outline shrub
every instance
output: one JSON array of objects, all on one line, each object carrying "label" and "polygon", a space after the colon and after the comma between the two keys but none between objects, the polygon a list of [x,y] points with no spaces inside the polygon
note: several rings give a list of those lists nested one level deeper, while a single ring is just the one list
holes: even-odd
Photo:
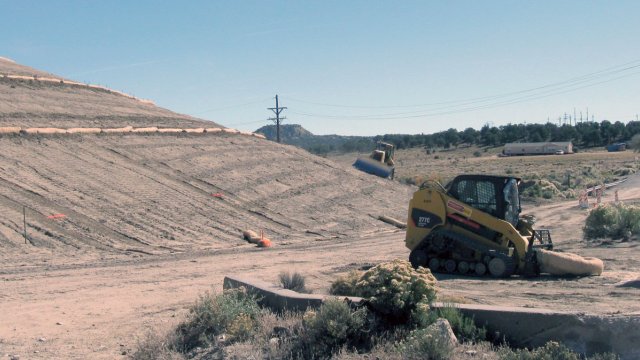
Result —
[{"label": "shrub", "polygon": [[213,294],[208,292],[201,296],[191,308],[187,320],[178,326],[174,347],[181,352],[186,352],[196,347],[201,347],[212,344],[219,334],[225,334],[229,341],[241,341],[252,337],[258,327],[258,317],[261,311],[254,296],[248,294],[242,287],[241,289],[228,290],[221,294]]},{"label": "shrub", "polygon": [[[536,348],[532,350],[522,349],[518,349],[514,350],[507,347],[501,348],[498,352],[499,358],[502,360],[580,360],[581,356],[564,345],[553,341],[549,341],[544,346]],[[588,360],[616,360],[620,358],[616,355],[611,353],[606,353],[602,354],[598,354],[585,358]]]},{"label": "shrub", "polygon": [[435,318],[443,318],[448,321],[454,333],[459,340],[463,342],[477,342],[486,340],[486,329],[483,327],[477,327],[473,319],[465,316],[456,308],[452,306],[443,306],[445,307],[438,308],[433,316]]},{"label": "shrub", "polygon": [[481,152],[479,151],[475,151],[474,153],[473,151],[473,156],[478,157],[482,156],[481,155]]},{"label": "shrub", "polygon": [[584,229],[583,227],[585,239],[592,239],[608,237],[615,239],[623,238],[628,239],[633,235],[640,236],[640,206],[621,204],[599,206],[591,211],[586,219]]},{"label": "shrub", "polygon": [[285,272],[279,274],[279,281],[283,288],[301,293],[310,293],[310,290],[306,289],[304,276],[297,272],[292,273],[283,273]]},{"label": "shrub", "polygon": [[317,311],[309,311],[304,315],[303,326],[304,330],[302,336],[300,336],[298,346],[294,348],[294,352],[300,355],[304,358],[328,358],[335,352],[343,347],[353,348],[361,345],[366,342],[369,334],[368,312],[366,308],[362,308],[354,310],[345,302],[340,300],[329,300],[322,305]]},{"label": "shrub", "polygon": [[366,298],[376,313],[381,315],[392,324],[405,323],[417,312],[428,312],[429,304],[436,298],[436,281],[429,269],[421,267],[414,269],[408,261],[397,259],[391,262],[380,264],[366,271],[356,285],[357,289],[357,295]]},{"label": "shrub", "polygon": [[412,331],[408,336],[406,340],[399,346],[404,359],[419,360],[423,359],[432,360],[446,360],[451,358],[454,349],[453,345],[444,338],[433,333],[427,329],[420,329]]},{"label": "shrub", "polygon": [[329,293],[333,295],[344,296],[358,296],[357,286],[356,285],[360,278],[362,274],[361,272],[355,270],[351,270],[347,275],[338,277],[330,286]]},{"label": "shrub", "polygon": [[149,333],[142,339],[138,340],[135,350],[128,357],[133,360],[175,360],[184,359],[181,355],[171,350],[171,338],[168,336],[160,336]]}]

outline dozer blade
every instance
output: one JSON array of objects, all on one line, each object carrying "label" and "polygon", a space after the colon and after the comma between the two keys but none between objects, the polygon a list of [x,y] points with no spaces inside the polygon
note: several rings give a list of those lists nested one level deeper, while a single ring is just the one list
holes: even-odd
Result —
[{"label": "dozer blade", "polygon": [[371,174],[384,178],[393,178],[394,168],[393,166],[389,166],[385,164],[370,158],[362,157],[356,160],[353,165],[358,170]]}]

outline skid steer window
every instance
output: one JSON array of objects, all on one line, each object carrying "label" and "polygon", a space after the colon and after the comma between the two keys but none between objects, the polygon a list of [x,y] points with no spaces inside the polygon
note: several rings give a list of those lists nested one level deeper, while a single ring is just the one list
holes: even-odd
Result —
[{"label": "skid steer window", "polygon": [[517,181],[514,179],[510,179],[506,184],[503,191],[504,195],[505,203],[505,220],[511,223],[514,227],[517,226],[520,211],[519,196],[517,186]]},{"label": "skid steer window", "polygon": [[458,182],[456,191],[458,196],[458,199],[480,210],[488,213],[497,216],[497,210],[495,186],[492,182],[488,181],[467,180],[463,180]]}]

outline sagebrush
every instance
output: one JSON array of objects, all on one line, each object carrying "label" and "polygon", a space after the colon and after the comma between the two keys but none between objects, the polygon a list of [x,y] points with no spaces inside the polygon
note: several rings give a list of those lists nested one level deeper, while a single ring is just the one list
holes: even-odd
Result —
[{"label": "sagebrush", "polygon": [[594,208],[589,214],[585,221],[584,232],[584,238],[589,239],[609,238],[616,239],[628,239],[640,236],[640,206],[636,205],[628,205],[620,203],[618,204],[608,204]]},{"label": "sagebrush", "polygon": [[297,272],[291,273],[287,272],[283,272],[279,274],[279,280],[282,287],[286,289],[302,293],[310,293],[310,291],[306,288],[306,284],[304,276]]},{"label": "sagebrush", "polygon": [[196,347],[204,347],[215,342],[216,336],[224,334],[229,341],[241,341],[250,338],[258,327],[258,318],[262,309],[258,306],[256,298],[242,289],[228,290],[221,294],[207,292],[199,298],[191,308],[186,320],[178,326],[174,347],[179,351],[186,352]]}]

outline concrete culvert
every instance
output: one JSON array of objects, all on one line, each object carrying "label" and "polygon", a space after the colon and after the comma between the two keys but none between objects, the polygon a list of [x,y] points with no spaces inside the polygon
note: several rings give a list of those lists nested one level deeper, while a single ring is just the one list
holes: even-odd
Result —
[{"label": "concrete culvert", "polygon": [[540,249],[537,250],[537,258],[541,272],[559,276],[568,275],[581,276],[596,275],[600,275],[604,268],[604,264],[602,260],[591,257],[583,257],[576,254],[551,251]]}]

